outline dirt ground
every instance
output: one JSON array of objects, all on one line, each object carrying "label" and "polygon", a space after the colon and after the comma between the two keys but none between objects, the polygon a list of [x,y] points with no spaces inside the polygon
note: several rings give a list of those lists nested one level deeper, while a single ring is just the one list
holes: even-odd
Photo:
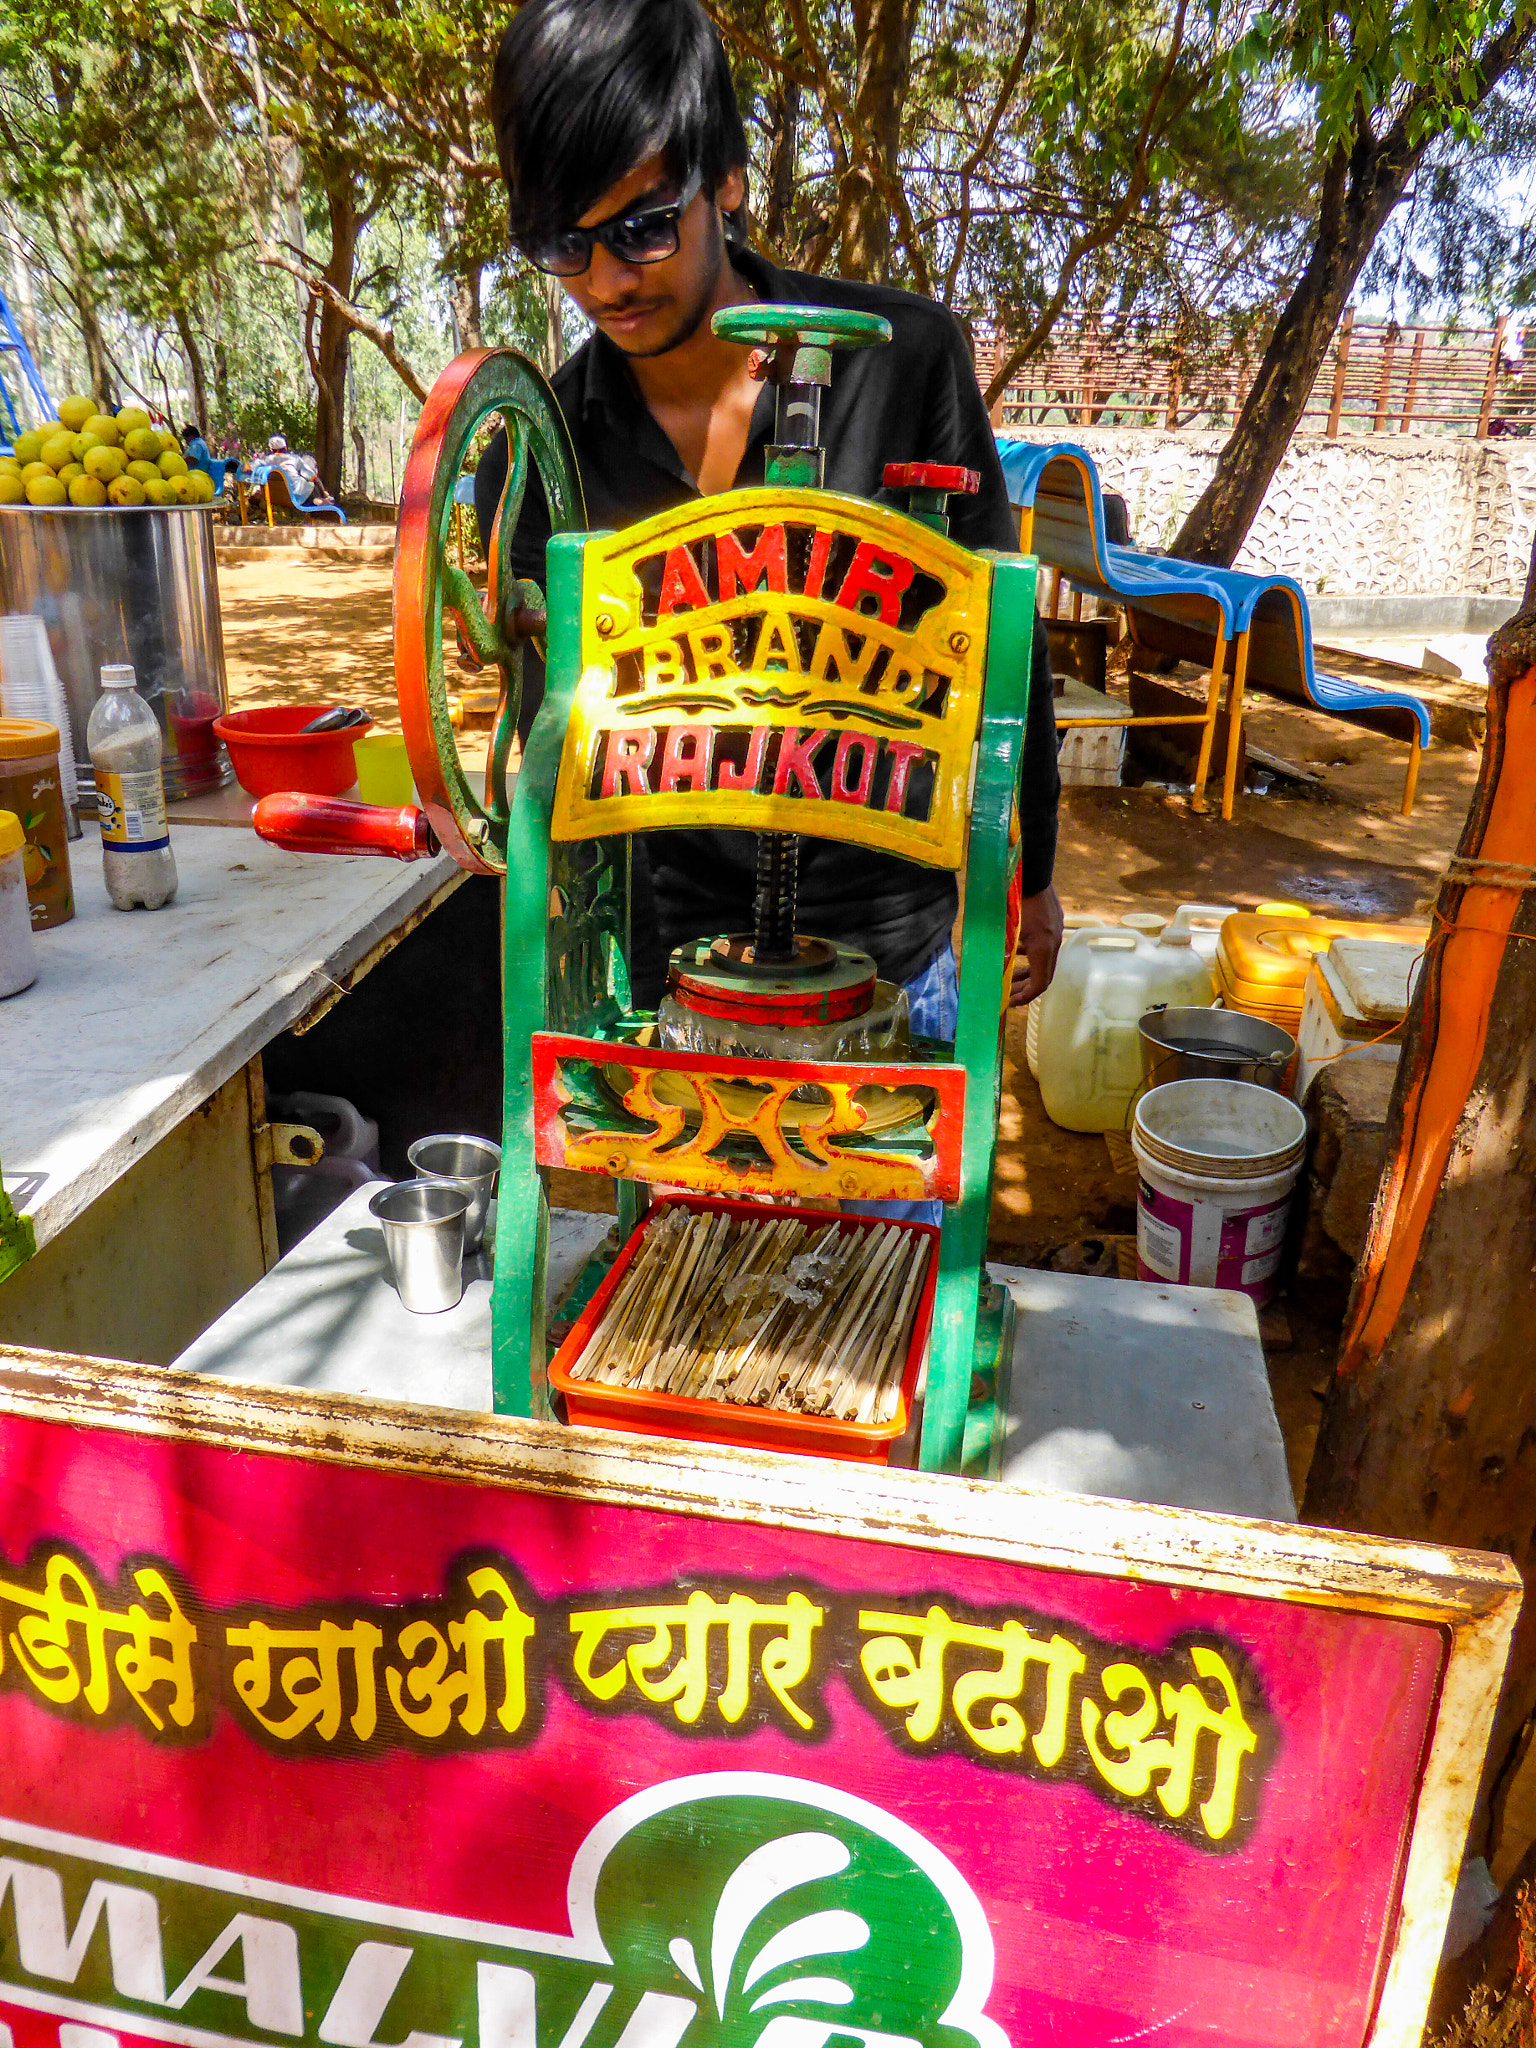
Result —
[{"label": "dirt ground", "polygon": [[[1296,706],[1262,700],[1250,708],[1249,748],[1301,770],[1307,778],[1279,775],[1269,795],[1240,794],[1232,822],[1192,813],[1184,795],[1151,788],[1077,788],[1063,793],[1057,887],[1067,909],[1116,915],[1135,909],[1169,910],[1185,900],[1253,906],[1279,897],[1349,918],[1424,918],[1465,816],[1479,757],[1470,747],[1436,743],[1425,755],[1413,817],[1399,814],[1406,748]],[[268,551],[219,569],[230,692],[235,707],[269,702],[355,702],[370,710],[381,730],[399,730],[392,671],[390,564],[309,558]],[[993,1255],[1019,1263],[1058,1261],[1080,1270],[1114,1271],[1112,1245],[1100,1257],[1096,1244],[1134,1232],[1135,1178],[1117,1167],[1104,1140],[1061,1131],[1048,1121],[1024,1058],[1024,1017],[1014,1014],[1007,1033],[1006,1091],[991,1232]],[[1294,1301],[1266,1319],[1266,1348],[1299,1496],[1337,1331],[1313,1323]],[[485,735],[465,733],[462,750],[467,764],[483,761]]]}]

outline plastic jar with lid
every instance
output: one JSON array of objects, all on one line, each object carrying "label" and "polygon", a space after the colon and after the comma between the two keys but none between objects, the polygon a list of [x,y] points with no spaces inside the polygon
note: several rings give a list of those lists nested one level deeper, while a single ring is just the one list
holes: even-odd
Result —
[{"label": "plastic jar with lid", "polygon": [[1124,1129],[1142,1080],[1139,1019],[1154,1004],[1203,1007],[1212,1004],[1214,992],[1210,970],[1185,935],[1170,927],[1157,938],[1122,926],[1085,931],[1061,956],[1040,1030],[1038,1078],[1046,1114],[1061,1128],[1086,1132]]},{"label": "plastic jar with lid", "polygon": [[38,973],[23,858],[26,843],[18,817],[12,812],[0,810],[0,998],[11,996],[31,985]]},{"label": "plastic jar with lid", "polygon": [[24,840],[23,859],[32,928],[39,930],[61,925],[75,915],[57,727],[42,721],[0,718],[0,809],[17,815]]}]

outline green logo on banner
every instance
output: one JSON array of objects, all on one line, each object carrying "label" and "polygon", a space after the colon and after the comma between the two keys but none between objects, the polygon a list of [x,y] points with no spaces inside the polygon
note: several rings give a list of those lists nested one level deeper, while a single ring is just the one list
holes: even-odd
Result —
[{"label": "green logo on banner", "polygon": [[0,2000],[187,2048],[300,2040],[334,2048],[881,2048],[1007,2048],[1005,2035],[983,2010],[992,1983],[993,1943],[980,1903],[953,1864],[915,1831],[866,1801],[808,1781],[757,1773],[714,1773],[671,1781],[625,1801],[595,1826],[573,1859],[567,1890],[570,1937],[504,1928],[314,1893],[0,1821]]}]

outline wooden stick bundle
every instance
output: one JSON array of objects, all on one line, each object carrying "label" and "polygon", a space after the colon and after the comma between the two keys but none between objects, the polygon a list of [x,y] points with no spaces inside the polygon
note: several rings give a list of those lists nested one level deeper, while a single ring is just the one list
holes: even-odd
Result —
[{"label": "wooden stick bundle", "polygon": [[573,1378],[613,1386],[822,1415],[860,1424],[892,1422],[897,1412],[913,1319],[930,1258],[930,1240],[893,1224],[808,1223],[764,1209],[760,1217],[740,1218],[676,1207],[653,1224],[572,1371]]}]

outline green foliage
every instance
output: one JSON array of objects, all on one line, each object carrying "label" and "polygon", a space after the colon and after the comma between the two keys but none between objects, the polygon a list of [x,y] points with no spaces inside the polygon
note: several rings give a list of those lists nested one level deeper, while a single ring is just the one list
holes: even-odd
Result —
[{"label": "green foliage", "polygon": [[713,9],[737,56],[752,138],[757,215],[783,257],[813,269],[847,265],[847,187],[872,156],[907,204],[883,275],[937,295],[974,328],[1028,336],[1040,348],[1063,311],[1094,312],[1117,324],[1195,335],[1257,309],[1268,310],[1293,263],[1299,222],[1309,207],[1311,172],[1306,106],[1246,73],[1239,59],[1254,22],[1251,7],[1214,0],[1202,11],[1168,0],[957,0],[908,15],[899,132],[881,145],[840,81],[855,77],[868,47],[868,0],[714,0]]},{"label": "green foliage", "polygon": [[244,395],[224,426],[224,435],[232,438],[242,456],[265,451],[272,435],[284,435],[293,450],[312,451],[315,442],[316,408],[312,391],[299,398],[269,379]]},{"label": "green foliage", "polygon": [[[1477,54],[1535,0],[1186,0],[705,0],[725,34],[749,123],[755,233],[778,257],[802,267],[887,276],[946,302],[970,328],[1043,348],[1057,320],[1093,313],[1108,326],[1195,341],[1265,330],[1303,262],[1328,153],[1363,136],[1430,145],[1413,197],[1374,255],[1367,282],[1414,309],[1429,295],[1523,303],[1536,296],[1536,239],[1509,217],[1507,167],[1532,161],[1536,92],[1523,72],[1492,96],[1474,91]],[[485,97],[507,1],[501,0],[0,0],[0,226],[20,251],[51,384],[130,393],[178,414],[202,391],[212,433],[312,440],[319,303],[348,331],[346,479],[355,480],[355,425],[379,492],[402,472],[417,399],[457,346],[514,342],[541,354],[549,315],[540,282],[510,257]]]}]

